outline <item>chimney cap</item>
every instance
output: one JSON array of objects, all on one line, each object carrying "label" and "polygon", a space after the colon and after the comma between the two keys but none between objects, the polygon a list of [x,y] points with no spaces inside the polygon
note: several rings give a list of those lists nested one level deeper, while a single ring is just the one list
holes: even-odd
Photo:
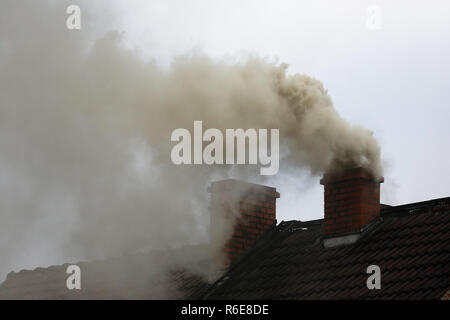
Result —
[{"label": "chimney cap", "polygon": [[353,180],[373,180],[374,182],[383,183],[384,181],[384,177],[375,178],[372,173],[370,173],[367,169],[360,167],[356,167],[358,168],[353,168],[334,172],[330,173],[325,173],[320,181],[320,185],[331,184],[333,183]]},{"label": "chimney cap", "polygon": [[277,192],[275,187],[271,187],[263,185],[256,184],[240,180],[234,179],[226,179],[224,180],[216,181],[212,182],[210,187],[208,188],[208,192],[231,192],[235,193],[235,192],[239,193],[244,192],[264,194],[272,196],[276,198],[280,198],[280,194]]}]

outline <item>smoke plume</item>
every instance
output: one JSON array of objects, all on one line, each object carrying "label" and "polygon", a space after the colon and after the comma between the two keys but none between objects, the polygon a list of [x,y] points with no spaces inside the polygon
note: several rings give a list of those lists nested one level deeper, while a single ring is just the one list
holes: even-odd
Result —
[{"label": "smoke plume", "polygon": [[7,272],[24,267],[66,262],[70,260],[100,258],[135,250],[159,249],[208,241],[209,223],[207,186],[214,180],[229,177],[261,179],[257,166],[232,166],[226,165],[204,166],[175,166],[170,159],[170,151],[174,144],[170,139],[171,132],[178,127],[192,130],[193,120],[202,120],[205,128],[278,128],[280,132],[280,172],[288,172],[293,168],[303,168],[317,175],[342,168],[363,166],[377,176],[381,175],[379,146],[370,131],[348,123],[335,111],[330,97],[321,82],[306,75],[288,73],[288,65],[258,57],[214,60],[199,52],[190,52],[175,59],[168,69],[159,67],[157,62],[144,59],[139,54],[123,45],[123,34],[114,31],[97,34],[88,31],[99,23],[87,2],[83,2],[83,30],[70,32],[65,26],[65,2],[2,1],[0,15],[0,269],[2,279]]}]

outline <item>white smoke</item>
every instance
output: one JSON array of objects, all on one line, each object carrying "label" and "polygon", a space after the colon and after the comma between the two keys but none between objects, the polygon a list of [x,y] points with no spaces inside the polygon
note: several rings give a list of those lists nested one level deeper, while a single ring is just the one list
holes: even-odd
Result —
[{"label": "white smoke", "polygon": [[279,128],[281,149],[280,172],[286,172],[292,168],[303,168],[317,174],[346,167],[363,166],[377,176],[381,175],[379,147],[371,132],[358,126],[351,126],[337,114],[327,93],[320,81],[304,75],[288,75],[286,65],[255,57],[233,61],[226,59],[217,61],[195,51],[176,58],[168,70],[160,68],[156,62],[143,59],[135,52],[124,47],[121,32],[101,32],[106,28],[96,17],[88,2],[83,2],[83,29],[92,30],[96,24],[101,35],[85,31],[75,32],[65,29],[65,12],[68,2],[2,1],[0,15],[0,268],[2,278],[10,270],[24,267],[60,263],[70,260],[101,258],[129,251],[165,248],[208,241],[209,223],[207,186],[213,181],[233,175],[243,179],[258,176],[258,166],[174,166],[170,160],[170,133],[177,128],[191,129],[194,120],[202,120],[204,126],[212,128]]}]

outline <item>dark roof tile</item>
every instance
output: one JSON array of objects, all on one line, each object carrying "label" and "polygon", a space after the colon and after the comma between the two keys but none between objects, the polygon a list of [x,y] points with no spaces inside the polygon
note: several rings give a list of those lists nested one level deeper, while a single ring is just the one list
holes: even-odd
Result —
[{"label": "dark roof tile", "polygon": [[[222,284],[211,286],[205,295],[206,298],[235,298],[314,299],[439,299],[450,287],[450,206],[443,206],[442,203],[450,204],[450,198],[421,203],[387,208],[378,222],[372,229],[363,233],[361,239],[353,245],[325,248],[321,244],[322,228],[320,220],[309,224],[307,231],[301,228],[308,223],[290,221],[281,223],[265,237],[267,244],[260,253],[240,261],[237,266],[228,271],[230,278]],[[366,267],[375,263],[381,267],[381,290],[369,290],[366,285],[367,278]],[[267,288],[263,296],[258,296],[260,288]],[[432,210],[438,204],[442,205],[439,210]],[[265,279],[261,285],[256,279]]]},{"label": "dark roof tile", "polygon": [[[125,257],[127,268],[113,268],[108,279],[101,275],[102,265],[113,261],[81,263],[83,269],[90,270],[85,276],[88,289],[81,294],[67,290],[65,284],[67,265],[49,267],[9,274],[7,280],[0,285],[0,298],[38,299],[64,299],[169,298],[258,299],[440,299],[450,288],[450,198],[394,207],[386,207],[378,221],[365,231],[357,242],[351,245],[328,248],[322,247],[323,229],[321,220],[307,222],[287,221],[266,232],[255,244],[221,279],[211,286],[200,277],[183,270],[173,270],[167,275],[172,285],[167,288],[167,283],[160,276],[152,274],[146,266],[150,255],[137,255]],[[374,263],[381,267],[381,290],[369,290],[366,285],[367,277],[366,268]],[[119,280],[111,282],[111,278]]]}]

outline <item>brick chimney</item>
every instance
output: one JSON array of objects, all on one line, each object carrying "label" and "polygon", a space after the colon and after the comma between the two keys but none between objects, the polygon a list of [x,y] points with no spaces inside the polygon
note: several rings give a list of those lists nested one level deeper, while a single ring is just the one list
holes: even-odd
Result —
[{"label": "brick chimney", "polygon": [[324,209],[325,207],[324,227],[325,237],[333,237],[339,235],[343,235],[360,231],[364,227],[380,215],[380,184],[384,181],[383,177],[376,181],[371,174],[362,168],[355,168],[346,170],[338,174],[325,174],[320,182],[324,187]]},{"label": "brick chimney", "polygon": [[276,199],[281,197],[275,188],[232,179],[219,181],[213,182],[208,190],[211,195],[210,209],[211,215],[211,243],[226,244],[221,248],[225,259],[224,266],[227,267],[235,261],[268,229],[276,223]]}]

